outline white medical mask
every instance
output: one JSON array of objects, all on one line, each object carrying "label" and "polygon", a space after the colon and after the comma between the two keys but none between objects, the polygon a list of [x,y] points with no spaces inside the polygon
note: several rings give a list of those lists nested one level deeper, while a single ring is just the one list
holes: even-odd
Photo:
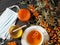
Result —
[{"label": "white medical mask", "polygon": [[13,6],[8,8],[6,8],[6,9],[2,14],[0,17],[0,38],[6,39],[5,38],[5,36],[8,31],[10,26],[15,23],[15,22],[17,18],[17,12],[15,12],[9,8],[11,8],[15,7],[20,8],[16,5]]}]

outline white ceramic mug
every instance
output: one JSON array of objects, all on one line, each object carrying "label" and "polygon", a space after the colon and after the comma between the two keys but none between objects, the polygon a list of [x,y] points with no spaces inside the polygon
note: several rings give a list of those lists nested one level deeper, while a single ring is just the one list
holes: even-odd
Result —
[{"label": "white ceramic mug", "polygon": [[27,37],[28,33],[32,31],[32,30],[36,30],[39,31],[42,36],[42,40],[41,41],[38,45],[42,45],[43,44],[44,45],[46,41],[50,40],[49,39],[49,36],[45,29],[43,27],[39,26],[30,26],[32,27],[28,27],[23,34],[21,41],[22,45],[30,45],[27,41]]}]

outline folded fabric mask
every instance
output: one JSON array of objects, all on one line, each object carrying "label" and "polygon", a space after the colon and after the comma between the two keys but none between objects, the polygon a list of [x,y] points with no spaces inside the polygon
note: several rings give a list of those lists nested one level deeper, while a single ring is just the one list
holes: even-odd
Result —
[{"label": "folded fabric mask", "polygon": [[11,8],[6,8],[6,9],[2,14],[0,17],[0,38],[6,39],[5,38],[6,32],[8,32],[10,26],[14,24],[17,18],[17,13],[10,9]]}]

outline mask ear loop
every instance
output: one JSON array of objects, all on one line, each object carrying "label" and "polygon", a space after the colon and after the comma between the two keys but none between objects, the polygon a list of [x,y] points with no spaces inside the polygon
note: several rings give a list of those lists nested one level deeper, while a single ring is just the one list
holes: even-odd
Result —
[{"label": "mask ear loop", "polygon": [[17,11],[16,11],[17,13],[19,9],[20,9],[18,5],[14,5],[9,7],[7,7],[11,9],[15,7],[16,7]]}]

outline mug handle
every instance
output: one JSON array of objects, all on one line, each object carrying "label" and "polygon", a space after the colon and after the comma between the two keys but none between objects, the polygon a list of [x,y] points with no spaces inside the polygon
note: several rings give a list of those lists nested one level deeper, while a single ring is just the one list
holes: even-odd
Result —
[{"label": "mug handle", "polygon": [[19,8],[20,9],[18,5],[14,5],[9,7],[7,7],[11,9],[15,7],[16,7],[18,13]]}]

